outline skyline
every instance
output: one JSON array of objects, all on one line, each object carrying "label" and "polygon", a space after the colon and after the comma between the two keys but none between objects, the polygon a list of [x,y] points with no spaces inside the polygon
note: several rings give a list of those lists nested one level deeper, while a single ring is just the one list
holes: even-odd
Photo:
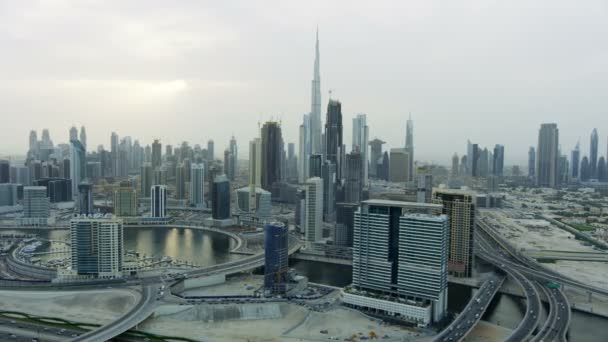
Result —
[{"label": "skyline", "polygon": [[[540,123],[557,122],[563,154],[569,154],[580,137],[582,156],[588,155],[590,132],[597,127],[599,132],[599,156],[606,154],[608,126],[599,124],[605,109],[602,90],[607,78],[601,61],[608,55],[606,48],[593,43],[608,31],[606,4],[590,1],[595,7],[575,6],[564,2],[543,8],[522,4],[484,4],[470,1],[465,5],[439,6],[435,3],[398,4],[371,9],[360,3],[343,10],[346,18],[337,25],[332,14],[335,4],[320,4],[314,13],[307,6],[282,8],[285,17],[275,18],[277,8],[266,8],[264,14],[254,8],[207,8],[185,3],[169,8],[133,4],[57,3],[26,4],[0,9],[0,40],[10,47],[0,71],[6,76],[0,82],[0,105],[11,119],[5,122],[5,142],[0,154],[25,154],[29,130],[48,128],[54,142],[66,141],[70,125],[87,126],[88,150],[102,144],[109,149],[111,132],[139,139],[145,146],[158,136],[164,144],[179,145],[183,140],[203,145],[212,138],[220,151],[227,147],[232,134],[236,135],[243,155],[247,155],[248,141],[257,135],[258,122],[280,117],[286,142],[298,143],[298,129],[303,114],[310,112],[310,83],[314,65],[315,26],[319,26],[321,58],[321,118],[325,117],[329,89],[342,102],[345,124],[344,140],[348,147],[351,140],[349,121],[359,113],[367,114],[370,141],[379,136],[390,148],[403,145],[406,119],[411,111],[416,129],[416,154],[419,160],[448,165],[453,153],[464,154],[467,139],[489,148],[497,144],[505,145],[505,163],[525,165],[527,148],[536,145]],[[31,14],[22,23],[15,20],[23,10]],[[96,19],[86,25],[83,20],[94,11]],[[535,20],[542,14],[544,27],[535,27]],[[474,29],[477,24],[485,24],[483,32]],[[83,32],[71,32],[75,24]],[[449,142],[450,151],[442,147]],[[140,14],[133,10],[145,8]]]}]

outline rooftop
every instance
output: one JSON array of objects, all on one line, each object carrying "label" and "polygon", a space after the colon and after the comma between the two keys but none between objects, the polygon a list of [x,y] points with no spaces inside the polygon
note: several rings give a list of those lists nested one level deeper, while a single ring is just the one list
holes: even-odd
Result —
[{"label": "rooftop", "polygon": [[420,208],[437,209],[441,209],[443,205],[439,204],[425,203],[400,201],[380,199],[370,199],[361,202],[362,204],[382,206],[402,207],[405,208]]}]

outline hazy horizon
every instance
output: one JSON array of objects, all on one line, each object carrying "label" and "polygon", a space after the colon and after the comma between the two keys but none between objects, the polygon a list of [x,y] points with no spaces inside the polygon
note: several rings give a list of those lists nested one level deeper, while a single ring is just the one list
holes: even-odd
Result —
[{"label": "hazy horizon", "polygon": [[389,148],[404,145],[405,121],[411,112],[415,125],[416,160],[448,164],[453,153],[465,153],[467,139],[492,149],[495,144],[505,144],[505,164],[526,164],[528,146],[536,146],[538,130],[542,122],[557,122],[563,152],[568,154],[580,137],[582,155],[588,155],[590,133],[594,127],[599,131],[599,155],[606,156],[608,128],[606,95],[608,46],[602,43],[608,32],[608,3],[604,1],[524,1],[494,2],[470,0],[447,4],[441,1],[387,2],[311,2],[301,3],[265,2],[265,7],[249,2],[214,3],[212,7],[198,2],[133,1],[129,2],[80,1],[0,2],[0,41],[3,46],[3,61],[0,65],[0,102],[4,136],[0,154],[25,154],[30,130],[48,128],[54,143],[66,142],[71,125],[86,125],[89,149],[101,144],[109,148],[111,131],[140,140],[144,146],[159,137],[163,144],[177,145],[184,141],[205,146],[208,139],[214,139],[216,156],[227,146],[232,133],[237,137],[240,159],[247,159],[248,141],[255,136],[258,124],[272,118],[281,120],[285,141],[298,143],[298,130],[303,114],[310,111],[310,84],[313,68],[315,29],[319,26],[323,120],[330,88],[342,103],[345,144],[350,149],[353,116],[366,112],[371,138],[381,137]]}]

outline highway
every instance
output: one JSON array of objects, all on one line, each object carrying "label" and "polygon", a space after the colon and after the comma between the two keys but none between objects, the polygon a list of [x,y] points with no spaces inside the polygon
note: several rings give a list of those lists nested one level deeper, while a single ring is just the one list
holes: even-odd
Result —
[{"label": "highway", "polygon": [[491,301],[502,285],[506,277],[495,272],[490,278],[485,281],[463,310],[449,326],[433,339],[433,342],[454,341],[458,341],[464,338],[471,331],[481,318],[485,312]]},{"label": "highway", "polygon": [[142,284],[141,299],[129,312],[110,323],[92,331],[86,333],[71,340],[75,342],[77,341],[90,342],[107,341],[127,331],[144,320],[152,314],[156,306],[156,302],[155,298],[157,291],[157,284],[151,282]]},{"label": "highway", "polygon": [[[566,297],[560,288],[547,288],[546,284],[550,282],[561,282],[561,278],[554,275],[548,275],[543,271],[539,271],[532,267],[528,266],[527,259],[502,248],[506,243],[501,243],[497,241],[493,234],[487,231],[488,227],[485,229],[478,230],[475,238],[478,249],[478,254],[482,255],[488,253],[492,253],[494,258],[502,263],[501,266],[508,267],[516,270],[530,279],[536,280],[536,287],[541,289],[547,299],[549,306],[549,313],[546,320],[540,330],[532,341],[566,341],[566,335],[569,327],[571,315],[570,306]],[[536,262],[531,264],[536,266]],[[489,239],[493,239],[491,243]]]},{"label": "highway", "polygon": [[66,340],[66,337],[76,336],[82,332],[67,329],[45,326],[36,323],[14,319],[0,318],[0,341],[32,341],[36,340],[40,342],[50,341],[57,342]]}]

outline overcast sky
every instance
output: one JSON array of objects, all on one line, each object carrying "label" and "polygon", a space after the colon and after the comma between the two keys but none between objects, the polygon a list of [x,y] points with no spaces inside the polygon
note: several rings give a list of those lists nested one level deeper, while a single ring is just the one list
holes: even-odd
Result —
[{"label": "overcast sky", "polygon": [[540,122],[558,122],[562,149],[570,151],[580,136],[583,154],[587,154],[591,129],[597,127],[600,134],[600,155],[606,155],[608,127],[608,2],[587,0],[520,0],[498,1],[485,0],[355,1],[54,1],[0,0],[0,91],[1,137],[0,153],[25,153],[30,129],[48,128],[55,143],[66,142],[70,125],[86,125],[90,146],[109,145],[111,131],[134,137],[145,144],[156,138],[175,145],[183,141],[203,144],[211,137],[216,143],[216,152],[225,149],[232,133],[237,137],[242,158],[246,158],[247,142],[257,134],[257,123],[271,118],[282,119],[285,141],[298,142],[297,130],[303,114],[310,111],[310,84],[313,68],[315,27],[320,28],[323,113],[330,88],[342,104],[345,126],[345,143],[350,147],[353,115],[367,112],[371,138],[378,136],[387,142],[387,148],[404,144],[405,121],[410,111],[415,121],[416,159],[447,164],[453,152],[464,153],[467,138],[484,146],[504,143],[506,164],[525,163],[528,146],[535,145]]}]

